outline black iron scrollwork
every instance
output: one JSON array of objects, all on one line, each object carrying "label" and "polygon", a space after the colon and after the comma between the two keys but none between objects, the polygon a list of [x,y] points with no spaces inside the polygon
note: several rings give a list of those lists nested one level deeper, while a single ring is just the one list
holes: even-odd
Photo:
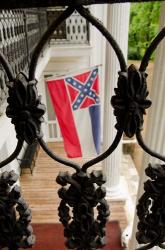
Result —
[{"label": "black iron scrollwork", "polygon": [[165,165],[158,165],[160,164],[153,165],[149,164],[145,171],[147,176],[151,178],[144,183],[144,193],[139,200],[137,207],[137,214],[139,218],[139,222],[137,227],[138,231],[136,234],[136,238],[139,244],[144,244],[144,246],[137,249],[140,250],[145,249],[149,249],[155,246],[159,246],[161,249],[165,249],[165,243],[164,245],[165,239],[165,192],[164,194],[165,186]]},{"label": "black iron scrollwork", "polygon": [[41,96],[38,96],[38,94],[36,86],[37,82],[36,80],[30,81],[29,82],[27,78],[24,73],[19,73],[12,83],[11,81],[9,87],[9,96],[7,100],[8,104],[6,111],[6,115],[10,118],[11,118],[11,122],[15,125],[16,134],[18,139],[22,139],[26,141],[28,144],[32,144],[36,139],[42,137],[41,130],[41,124],[43,121],[43,116],[45,112],[45,107],[46,106],[41,103]]},{"label": "black iron scrollwork", "polygon": [[[105,200],[105,189],[101,186],[106,182],[102,172],[98,171],[87,173],[88,168],[108,157],[117,147],[122,137],[124,131],[129,138],[136,135],[139,145],[149,154],[165,161],[165,157],[149,149],[145,144],[142,137],[141,132],[145,110],[151,106],[151,101],[147,99],[148,94],[146,80],[146,69],[151,54],[160,42],[165,36],[165,28],[160,31],[147,50],[142,60],[139,70],[132,65],[128,69],[122,52],[116,41],[99,20],[91,15],[89,10],[83,7],[81,3],[99,3],[102,1],[79,1],[68,1],[69,6],[49,27],[40,40],[34,50],[29,67],[29,76],[20,73],[15,77],[11,68],[5,57],[0,52],[0,61],[9,79],[7,86],[9,90],[8,106],[6,112],[7,116],[12,119],[12,123],[15,125],[16,135],[18,140],[16,148],[11,155],[0,163],[1,168],[16,158],[20,151],[24,141],[30,144],[35,140],[39,142],[44,151],[53,159],[65,165],[73,168],[77,172],[71,175],[67,172],[58,174],[57,181],[62,187],[59,191],[59,195],[62,200],[59,207],[59,212],[60,220],[64,226],[64,234],[67,239],[66,244],[69,249],[88,249],[95,250],[104,246],[105,231],[105,227],[109,214],[109,208]],[[42,138],[41,125],[45,109],[38,95],[36,84],[35,75],[36,68],[39,57],[45,45],[49,38],[58,26],[68,17],[72,14],[75,10],[99,30],[113,48],[119,61],[120,69],[118,83],[115,93],[111,101],[117,121],[116,125],[117,131],[116,135],[112,143],[106,151],[97,157],[85,163],[82,167],[75,163],[59,157],[50,150]],[[12,172],[1,174],[0,183],[0,210],[2,210],[2,215],[0,215],[0,248],[7,247],[11,250],[17,250],[21,247],[24,248],[31,247],[34,242],[34,237],[29,223],[31,219],[30,211],[24,201],[21,197],[19,188],[16,185],[10,192],[9,187],[16,182],[16,175]],[[138,227],[137,239],[139,243],[148,244],[140,249],[148,249],[153,246],[158,245],[165,248],[163,244],[165,237],[163,233],[164,219],[160,213],[164,213],[163,207],[164,203],[163,184],[165,168],[161,166],[157,170],[149,168],[146,173],[153,179],[145,185],[145,192],[140,201],[138,208],[138,213],[140,220]],[[155,224],[159,227],[159,233],[149,226]],[[155,205],[157,201],[161,205],[159,210]],[[97,215],[94,214],[95,207],[97,210]],[[3,232],[7,229],[7,237]],[[18,211],[19,218],[15,217]]]},{"label": "black iron scrollwork", "polygon": [[0,249],[7,247],[10,250],[16,250],[20,248],[28,248],[32,247],[35,242],[35,238],[33,234],[33,230],[30,225],[31,219],[31,212],[26,203],[22,197],[20,191],[20,186],[16,185],[12,187],[17,181],[18,177],[13,171],[9,172],[5,172],[0,175]]},{"label": "black iron scrollwork", "polygon": [[[64,234],[67,239],[66,246],[70,249],[84,249],[89,250],[101,248],[105,245],[105,226],[109,216],[109,207],[105,198],[106,193],[105,188],[101,186],[106,182],[105,178],[101,171],[94,171],[89,174],[82,171],[71,175],[67,172],[60,172],[56,180],[58,184],[62,185],[62,188],[58,192],[59,196],[62,200],[59,206],[59,214],[60,220],[64,226]],[[97,210],[97,215],[94,215],[94,210],[95,206]],[[64,187],[68,185],[69,183],[69,187]]]},{"label": "black iron scrollwork", "polygon": [[147,89],[146,80],[147,74],[136,69],[135,65],[130,65],[127,72],[119,72],[119,76],[118,81],[117,88],[115,88],[115,94],[116,95],[112,96],[111,103],[114,109],[114,114],[117,120],[116,126],[115,126],[117,130],[121,131],[121,130],[125,132],[126,136],[133,137],[136,133],[138,131],[142,130],[143,120],[143,115],[145,114],[145,110],[151,106],[151,101],[147,99],[149,93]]}]

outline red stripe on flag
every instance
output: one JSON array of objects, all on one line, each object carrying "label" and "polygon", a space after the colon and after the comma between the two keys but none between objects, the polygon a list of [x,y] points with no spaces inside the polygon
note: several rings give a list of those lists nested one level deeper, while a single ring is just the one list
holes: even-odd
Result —
[{"label": "red stripe on flag", "polygon": [[48,87],[52,102],[61,130],[62,135],[64,140],[64,144],[65,150],[70,158],[82,157],[82,153],[80,144],[78,136],[73,117],[73,115],[66,87],[65,83],[63,79],[59,79],[61,80],[53,80],[47,81]]},{"label": "red stripe on flag", "polygon": [[93,90],[99,95],[99,79],[98,74],[93,84],[92,89]]}]

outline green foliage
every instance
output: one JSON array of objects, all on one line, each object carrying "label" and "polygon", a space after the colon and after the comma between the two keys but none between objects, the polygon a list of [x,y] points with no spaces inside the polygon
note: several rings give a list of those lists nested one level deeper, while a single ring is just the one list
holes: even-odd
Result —
[{"label": "green foliage", "polygon": [[157,34],[159,25],[158,26],[159,21],[160,9],[160,2],[149,2],[145,3],[133,3],[131,6],[130,22],[129,37],[129,46],[128,57],[129,59],[138,60],[142,58],[146,49],[155,36]]}]

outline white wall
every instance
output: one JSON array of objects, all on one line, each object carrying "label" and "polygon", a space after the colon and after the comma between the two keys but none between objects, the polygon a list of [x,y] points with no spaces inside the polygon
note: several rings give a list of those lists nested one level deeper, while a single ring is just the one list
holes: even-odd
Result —
[{"label": "white wall", "polygon": [[[8,119],[4,113],[0,118],[0,161],[2,161],[8,157],[14,150],[16,146],[17,142],[16,137],[14,126],[11,123],[9,117]],[[15,170],[18,174],[19,172],[19,165],[17,161],[18,160],[15,160],[9,164],[1,169],[0,172],[8,170]]]}]

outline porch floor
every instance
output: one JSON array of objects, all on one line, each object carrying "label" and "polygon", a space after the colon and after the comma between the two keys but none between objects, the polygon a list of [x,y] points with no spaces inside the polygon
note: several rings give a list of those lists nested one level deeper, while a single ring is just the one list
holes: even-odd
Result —
[{"label": "porch floor", "polygon": [[[28,203],[32,211],[32,217],[33,215],[32,223],[55,223],[59,222],[58,217],[58,206],[60,202],[57,192],[60,187],[55,181],[56,177],[60,171],[72,171],[72,169],[64,166],[54,161],[40,148],[34,171],[32,176],[29,170],[23,170],[23,172],[20,179],[22,191],[24,197]],[[123,155],[122,172],[126,177],[129,183],[128,187],[131,191],[133,199],[136,194],[136,187],[131,186],[136,184],[136,173],[133,168],[132,163],[128,155]],[[123,202],[114,201],[110,202],[110,206],[111,214],[110,219],[111,221],[115,220],[119,221],[121,229],[124,229],[128,224]],[[63,145],[60,141],[55,143],[48,143],[49,146],[57,155],[65,157],[65,153],[63,149]],[[74,159],[75,162],[83,163],[85,161],[81,159]],[[94,167],[97,169],[101,168],[101,164],[99,164]],[[134,178],[132,183],[132,174]]]}]

